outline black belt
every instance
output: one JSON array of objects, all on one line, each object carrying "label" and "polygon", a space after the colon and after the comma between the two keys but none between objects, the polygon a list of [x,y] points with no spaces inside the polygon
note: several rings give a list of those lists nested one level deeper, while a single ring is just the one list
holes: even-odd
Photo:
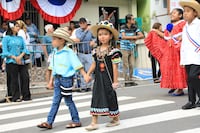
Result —
[{"label": "black belt", "polygon": [[66,78],[73,79],[74,75],[67,77],[63,77],[62,75],[58,74],[57,74],[53,77],[58,78]]},{"label": "black belt", "polygon": [[80,53],[87,54],[91,54],[91,52],[87,52],[77,51]]},{"label": "black belt", "polygon": [[64,76],[57,74],[54,76],[57,78],[62,78]]}]

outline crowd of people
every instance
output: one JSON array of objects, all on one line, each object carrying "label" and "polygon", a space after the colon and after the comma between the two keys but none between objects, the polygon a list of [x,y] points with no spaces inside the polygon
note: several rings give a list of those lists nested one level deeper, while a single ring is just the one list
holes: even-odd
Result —
[{"label": "crowd of people", "polygon": [[[91,122],[85,129],[89,131],[98,129],[98,116],[107,115],[112,119],[106,126],[111,127],[120,125],[119,110],[116,90],[119,86],[118,75],[118,63],[123,62],[123,77],[125,82],[125,86],[135,86],[138,84],[133,80],[134,58],[134,51],[136,44],[136,40],[144,38],[144,34],[137,26],[133,15],[128,13],[125,17],[126,23],[120,27],[119,31],[115,29],[112,23],[107,20],[100,21],[97,25],[92,25],[88,19],[81,17],[78,22],[79,26],[77,29],[75,21],[71,21],[69,27],[59,28],[55,30],[52,24],[47,24],[44,28],[46,33],[41,42],[42,46],[36,44],[40,41],[38,28],[32,22],[28,16],[24,23],[22,20],[3,22],[1,32],[3,37],[2,42],[2,62],[6,63],[0,68],[6,71],[7,77],[7,94],[12,102],[18,102],[31,100],[31,95],[29,87],[29,78],[28,67],[31,63],[39,67],[41,66],[41,52],[37,52],[33,57],[31,51],[36,50],[42,50],[47,62],[46,77],[48,83],[46,89],[53,89],[54,93],[51,107],[46,121],[36,125],[40,128],[52,129],[55,118],[62,98],[64,98],[66,106],[68,106],[71,116],[71,122],[66,125],[66,128],[75,128],[81,126],[80,116],[73,100],[72,93],[74,78],[80,79],[78,83],[81,89],[79,91],[92,91],[92,95],[90,113],[92,115]],[[171,13],[171,21],[162,31],[162,24],[157,22],[153,24],[152,29],[145,39],[145,44],[149,50],[149,54],[152,64],[153,83],[161,83],[159,87],[169,89],[168,93],[172,96],[180,96],[184,95],[183,89],[188,88],[188,103],[182,106],[182,109],[191,109],[200,106],[200,72],[200,39],[198,35],[200,35],[200,4],[194,0],[182,1],[180,3],[183,9],[177,8],[173,9]],[[120,35],[120,49],[116,43]],[[158,62],[160,67],[158,72],[156,68],[156,62]],[[196,101],[196,94],[199,99]]]}]

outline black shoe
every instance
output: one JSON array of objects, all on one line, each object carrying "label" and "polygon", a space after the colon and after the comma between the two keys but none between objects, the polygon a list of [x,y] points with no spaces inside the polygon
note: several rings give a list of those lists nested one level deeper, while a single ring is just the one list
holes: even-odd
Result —
[{"label": "black shoe", "polygon": [[31,101],[33,99],[29,98],[24,98],[21,100],[26,101]]},{"label": "black shoe", "polygon": [[196,107],[196,105],[194,103],[190,102],[189,102],[183,106],[182,107],[183,110],[191,109]]},{"label": "black shoe", "polygon": [[169,94],[173,93],[176,89],[171,89],[168,91],[168,95]]},{"label": "black shoe", "polygon": [[87,88],[86,91],[87,92],[91,91],[91,88]]},{"label": "black shoe", "polygon": [[6,99],[4,98],[5,99],[0,99],[0,103],[6,103]]},{"label": "black shoe", "polygon": [[200,101],[199,99],[196,103],[196,107],[200,107]]},{"label": "black shoe", "polygon": [[22,102],[22,99],[15,99],[17,100],[12,100],[12,102]]},{"label": "black shoe", "polygon": [[91,88],[83,88],[82,87],[81,92],[87,92],[91,91]]},{"label": "black shoe", "polygon": [[135,86],[139,85],[137,83],[133,82],[127,82],[129,83],[125,83],[125,87]]}]

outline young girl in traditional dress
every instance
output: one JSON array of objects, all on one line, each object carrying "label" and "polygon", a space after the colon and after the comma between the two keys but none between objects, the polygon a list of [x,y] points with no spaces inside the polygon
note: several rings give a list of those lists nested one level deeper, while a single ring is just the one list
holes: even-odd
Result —
[{"label": "young girl in traditional dress", "polygon": [[[161,88],[169,88],[169,94],[172,94],[172,96],[180,96],[184,95],[183,89],[187,87],[186,78],[186,73],[185,69],[181,66],[180,65],[180,48],[182,31],[185,24],[185,21],[181,19],[183,19],[183,13],[182,9],[176,8],[172,10],[171,17],[171,21],[172,23],[168,25],[166,30],[163,33],[158,30],[153,30],[155,31],[161,36],[163,36],[166,41],[167,41],[164,46],[162,43],[162,49],[156,48],[156,45],[150,49],[149,49],[152,54],[155,52],[154,57],[159,60],[162,78],[161,79]],[[150,45],[151,40],[147,39],[146,38],[145,43],[147,46]]]},{"label": "young girl in traditional dress", "polygon": [[108,127],[116,126],[120,124],[119,119],[119,113],[117,97],[115,89],[118,85],[118,64],[121,60],[122,55],[120,51],[116,48],[115,47],[115,42],[118,38],[118,34],[117,30],[115,30],[112,24],[107,21],[103,21],[96,25],[90,28],[94,36],[97,36],[97,42],[98,46],[97,48],[93,50],[93,58],[94,60],[87,74],[90,75],[94,70],[95,74],[95,78],[92,95],[92,99],[90,112],[92,116],[92,120],[90,125],[86,127],[86,130],[94,130],[98,129],[97,121],[98,117],[98,116],[103,115],[103,116],[108,115],[112,118],[111,122],[106,125]]}]

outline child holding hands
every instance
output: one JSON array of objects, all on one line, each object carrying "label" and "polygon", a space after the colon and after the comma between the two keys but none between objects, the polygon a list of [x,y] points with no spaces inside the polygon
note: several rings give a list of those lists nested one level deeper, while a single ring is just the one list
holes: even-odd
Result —
[{"label": "child holding hands", "polygon": [[68,107],[72,118],[72,122],[67,125],[66,124],[66,128],[71,128],[80,127],[81,125],[77,109],[74,102],[72,98],[73,77],[77,70],[80,70],[80,73],[85,77],[83,78],[87,81],[89,80],[89,76],[87,76],[85,72],[81,63],[76,55],[73,51],[73,50],[66,46],[66,42],[73,43],[73,41],[69,38],[70,36],[68,32],[63,28],[58,28],[53,32],[52,37],[52,44],[54,48],[53,53],[52,60],[50,61],[50,65],[54,79],[54,92],[52,104],[50,111],[47,118],[47,121],[36,126],[40,128],[52,129],[52,126],[56,116],[62,97],[64,97],[65,103]]},{"label": "child holding hands", "polygon": [[117,30],[115,30],[113,25],[107,21],[103,21],[99,23],[99,25],[92,26],[91,29],[93,35],[97,37],[97,48],[93,50],[93,62],[87,74],[89,76],[94,70],[95,74],[95,78],[93,87],[92,98],[91,107],[90,112],[92,116],[92,120],[90,125],[85,128],[89,131],[98,129],[97,121],[98,117],[98,116],[103,115],[103,116],[108,115],[112,118],[111,122],[106,125],[108,127],[116,126],[120,124],[119,119],[119,113],[117,97],[115,89],[118,87],[118,64],[121,60],[122,55],[120,51],[116,48],[115,47],[115,42],[118,38],[118,34]]}]

